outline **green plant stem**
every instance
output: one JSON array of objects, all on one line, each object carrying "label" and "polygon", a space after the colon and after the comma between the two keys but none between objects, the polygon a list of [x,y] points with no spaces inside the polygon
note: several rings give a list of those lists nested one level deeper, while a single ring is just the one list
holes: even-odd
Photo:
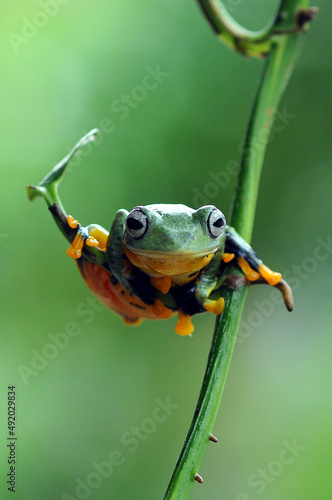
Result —
[{"label": "green plant stem", "polygon": [[[247,56],[254,57],[263,58],[270,53],[272,46],[278,37],[283,35],[292,33],[306,29],[306,23],[314,18],[317,13],[317,9],[313,8],[308,10],[307,1],[291,0],[282,1],[275,18],[264,28],[258,31],[252,31],[245,28],[238,23],[229,13],[221,0],[197,0],[208,21],[218,37],[229,47]],[[293,11],[296,15],[287,18],[287,13]],[[292,2],[297,9],[293,10]],[[302,8],[307,12],[301,13]],[[286,16],[280,16],[280,14],[286,14]],[[286,6],[283,12],[284,5]]]},{"label": "green plant stem", "polygon": [[266,27],[259,31],[252,31],[245,28],[235,21],[223,4],[222,0],[198,0],[199,4],[216,34],[227,45],[231,48],[249,56],[263,57],[269,52],[271,44],[270,38],[276,23],[272,22]]},{"label": "green plant stem", "polygon": [[[232,210],[231,223],[242,237],[250,241],[252,232],[260,178],[266,146],[277,106],[295,63],[303,37],[300,32],[281,35],[272,45],[270,53],[265,62],[262,76],[257,91],[248,126],[242,157],[237,187]],[[235,291],[225,288],[222,293],[225,300],[225,307],[222,316],[217,319],[206,370],[194,416],[183,447],[163,500],[184,500],[189,498],[195,477],[199,470],[217,415],[235,343],[238,328],[247,293],[247,286]],[[299,9],[308,9],[307,0],[283,0],[280,4],[277,19],[283,19],[279,26],[285,30],[293,24]]]}]

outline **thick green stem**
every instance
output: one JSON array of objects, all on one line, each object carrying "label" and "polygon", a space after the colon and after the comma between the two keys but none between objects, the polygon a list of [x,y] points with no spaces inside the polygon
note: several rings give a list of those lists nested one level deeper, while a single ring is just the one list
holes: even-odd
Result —
[{"label": "thick green stem", "polygon": [[[280,98],[285,88],[294,65],[304,35],[299,32],[285,34],[298,15],[299,9],[308,9],[307,0],[282,0],[278,12],[278,26],[284,34],[272,43],[270,53],[265,63],[261,80],[258,87],[248,126],[242,157],[236,192],[232,210],[231,223],[242,236],[250,241],[252,232],[262,166],[271,127]],[[247,293],[247,286],[235,291],[226,288],[222,293],[225,300],[225,307],[222,316],[217,319],[214,335],[200,394],[194,416],[183,447],[164,498],[164,500],[183,500],[188,499],[198,472],[211,436],[218,411],[236,339],[236,335]]]}]

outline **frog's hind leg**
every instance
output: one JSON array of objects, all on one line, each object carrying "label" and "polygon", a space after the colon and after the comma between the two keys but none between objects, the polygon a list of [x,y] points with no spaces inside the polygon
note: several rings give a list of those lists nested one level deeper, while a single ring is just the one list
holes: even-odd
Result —
[{"label": "frog's hind leg", "polygon": [[[290,287],[282,277],[281,273],[273,271],[265,265],[263,263],[248,243],[242,238],[241,238],[233,228],[227,226],[226,231],[226,240],[225,251],[235,260],[245,275],[248,281],[254,284],[267,283],[272,286],[276,286],[281,292],[283,296],[285,304],[288,310],[292,310],[293,306],[293,301],[292,292]],[[225,262],[229,262],[233,260],[227,257],[226,257]]]}]

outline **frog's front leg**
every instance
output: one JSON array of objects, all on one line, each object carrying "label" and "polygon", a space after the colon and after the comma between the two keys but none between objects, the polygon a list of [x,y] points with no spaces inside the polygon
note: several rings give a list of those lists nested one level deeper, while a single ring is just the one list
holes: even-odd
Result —
[{"label": "frog's front leg", "polygon": [[94,224],[84,227],[76,220],[72,216],[68,216],[56,202],[48,208],[49,209],[57,225],[71,245],[67,251],[68,256],[78,259],[83,255],[88,260],[108,270],[108,268],[105,257],[106,241],[108,237],[108,233],[105,229],[98,225]]},{"label": "frog's front leg", "polygon": [[226,226],[226,236],[225,253],[223,257],[224,262],[229,262],[234,259],[242,270],[249,282],[254,283],[268,283],[269,285],[276,286],[281,292],[284,298],[285,303],[288,310],[293,310],[293,300],[291,290],[289,286],[282,278],[281,273],[275,272],[265,266],[251,247],[232,227]]},{"label": "frog's front leg", "polygon": [[223,249],[223,243],[221,248],[216,254],[213,258],[207,269],[201,277],[198,283],[195,291],[195,295],[197,300],[203,307],[205,311],[212,312],[217,315],[221,314],[224,308],[224,300],[221,296],[216,300],[212,300],[209,298],[216,288],[217,280],[218,273],[222,262]]},{"label": "frog's front leg", "polygon": [[217,315],[221,314],[224,308],[224,300],[222,296],[213,301],[209,298],[216,288],[218,271],[222,261],[222,252],[220,249],[213,258],[207,268],[190,288],[182,296],[182,301],[179,305],[179,317],[178,322],[175,328],[176,333],[183,335],[188,335],[192,333],[194,328],[191,322],[191,315],[207,311],[212,312]]},{"label": "frog's front leg", "polygon": [[77,259],[81,257],[84,245],[85,244],[89,247],[95,247],[104,252],[106,251],[106,246],[109,234],[106,230],[99,225],[93,224],[84,227],[76,220],[70,215],[67,218],[67,224],[73,229],[77,230],[76,234],[70,247],[68,248],[67,253],[71,258]]},{"label": "frog's front leg", "polygon": [[109,237],[107,241],[105,256],[109,267],[112,273],[126,290],[137,297],[143,302],[148,305],[154,304],[157,297],[156,290],[151,283],[149,276],[143,272],[138,268],[133,266],[125,254],[123,246],[123,242],[126,220],[129,212],[121,208],[117,213],[112,224]]}]

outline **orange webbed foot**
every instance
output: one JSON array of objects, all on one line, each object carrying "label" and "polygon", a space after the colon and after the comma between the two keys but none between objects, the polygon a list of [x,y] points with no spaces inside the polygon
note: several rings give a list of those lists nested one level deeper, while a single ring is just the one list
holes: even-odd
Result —
[{"label": "orange webbed foot", "polygon": [[273,271],[263,264],[262,264],[260,265],[259,266],[259,271],[262,277],[272,286],[273,286],[277,285],[280,281],[282,277],[281,273],[275,272]]},{"label": "orange webbed foot", "polygon": [[221,297],[217,300],[211,300],[207,299],[203,304],[203,305],[206,310],[206,311],[211,312],[217,315],[221,314],[223,312],[224,306],[224,301],[223,297]]},{"label": "orange webbed foot", "polygon": [[179,309],[178,316],[179,314],[178,322],[175,328],[175,332],[179,335],[184,336],[191,335],[194,330],[194,327],[191,321],[191,317],[190,315],[186,315],[180,310]]},{"label": "orange webbed foot", "polygon": [[[83,229],[76,218],[75,220],[70,214],[67,218],[67,222],[69,226],[73,229],[78,229],[72,244],[70,248],[67,250],[67,254],[71,257],[77,259],[82,256],[82,250],[85,242],[89,247],[98,247],[101,251],[105,252],[109,233],[101,227],[94,225],[88,226]],[[90,234],[87,238],[86,233]]]}]

